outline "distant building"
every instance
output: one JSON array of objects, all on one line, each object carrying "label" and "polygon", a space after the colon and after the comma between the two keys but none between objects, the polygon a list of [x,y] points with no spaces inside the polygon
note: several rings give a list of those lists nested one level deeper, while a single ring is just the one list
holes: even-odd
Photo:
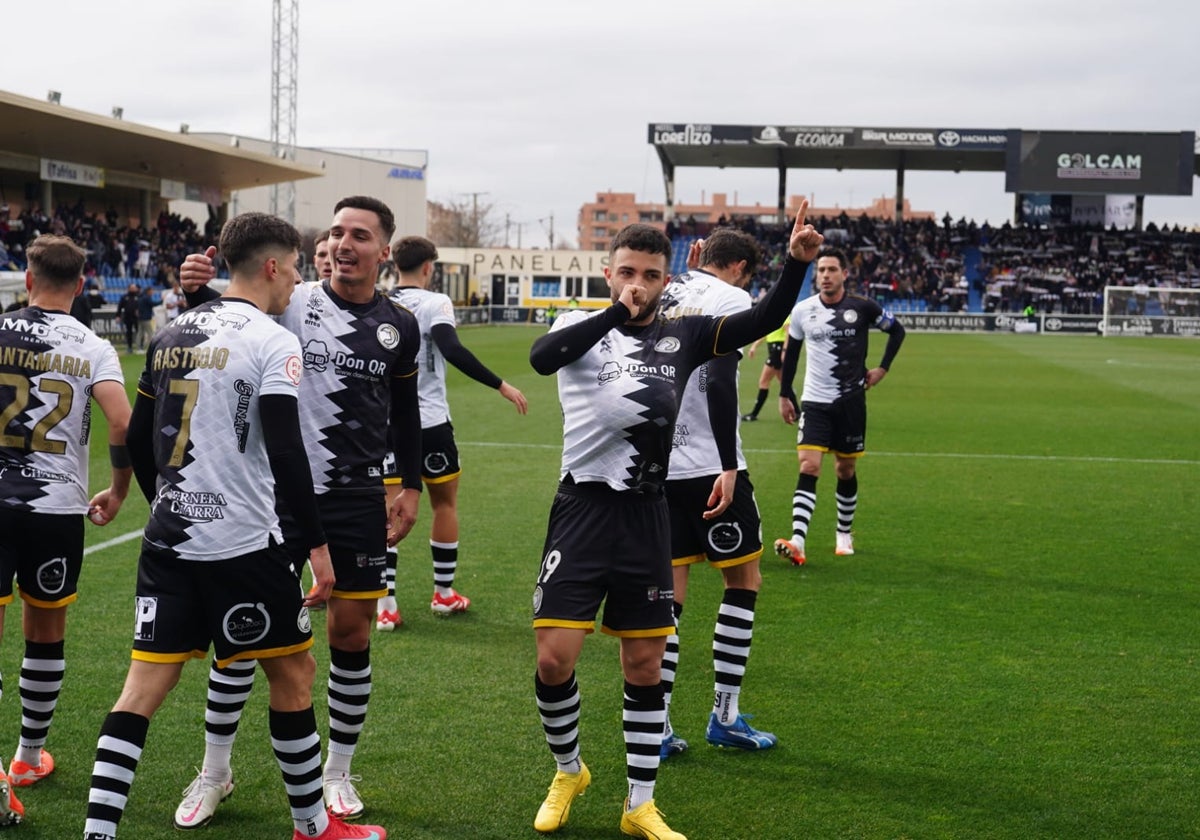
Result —
[{"label": "distant building", "polygon": [[[625,225],[636,222],[648,223],[665,230],[663,203],[637,201],[635,193],[618,193],[609,191],[597,193],[595,201],[582,205],[578,222],[579,249],[607,251],[613,237]],[[686,224],[691,220],[704,225],[716,224],[722,217],[752,217],[764,224],[776,224],[777,207],[760,204],[744,205],[730,202],[726,193],[713,193],[711,203],[705,203],[703,193],[699,204],[676,203],[675,208],[676,224]],[[866,207],[857,208],[829,207],[811,207],[809,217],[836,216],[845,213],[855,217],[865,214],[871,218],[892,219],[895,214],[895,197],[879,197]],[[907,198],[903,204],[903,215],[906,220],[935,219],[933,211],[913,211]],[[792,218],[803,196],[792,195],[788,198],[787,213]]]},{"label": "distant building", "polygon": [[[328,227],[335,204],[342,198],[353,195],[369,195],[384,201],[395,214],[398,235],[415,234],[424,235],[426,231],[426,187],[427,152],[422,150],[317,148],[297,147],[295,161],[324,169],[326,176],[295,182],[295,225],[305,234]],[[234,191],[230,199],[230,216],[250,211],[268,212],[270,207],[270,186]],[[270,155],[272,147],[270,141],[222,133],[192,133],[197,136],[231,146]],[[207,211],[202,203],[175,200],[171,206],[173,211],[202,221]]]}]

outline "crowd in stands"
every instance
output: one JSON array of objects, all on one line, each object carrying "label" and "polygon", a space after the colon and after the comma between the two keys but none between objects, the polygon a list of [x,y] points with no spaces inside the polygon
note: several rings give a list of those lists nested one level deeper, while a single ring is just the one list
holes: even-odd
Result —
[{"label": "crowd in stands", "polygon": [[94,300],[101,298],[108,304],[116,304],[131,283],[165,289],[169,287],[178,267],[189,252],[202,250],[205,244],[215,240],[218,232],[212,220],[202,230],[190,219],[166,212],[160,213],[153,227],[132,226],[111,207],[105,214],[88,213],[81,201],[75,205],[60,205],[49,217],[38,204],[31,204],[14,218],[7,204],[0,203],[0,270],[25,270],[24,249],[39,233],[50,233],[68,236],[87,250],[85,277],[89,295]]},{"label": "crowd in stands", "polygon": [[[1031,305],[1037,312],[1101,313],[1104,285],[1123,285],[1153,288],[1200,287],[1200,232],[1148,225],[1143,232],[1086,226],[1035,227],[979,224],[961,219],[907,221],[898,226],[890,220],[843,215],[812,220],[830,244],[843,249],[851,262],[849,289],[902,311],[965,311],[972,297],[984,311],[1019,312]],[[88,251],[85,276],[91,302],[115,305],[131,284],[168,289],[183,257],[215,240],[219,232],[211,219],[202,229],[192,220],[162,211],[152,228],[131,225],[111,208],[103,215],[87,212],[81,202],[73,206],[61,205],[50,218],[35,203],[12,218],[7,204],[0,203],[0,270],[24,270],[24,247],[41,232],[69,235]],[[719,226],[734,226],[755,236],[764,247],[765,263],[749,290],[754,296],[774,282],[782,270],[791,225],[768,224],[751,217],[721,218],[711,224],[688,219],[669,222],[666,230],[676,243],[673,272],[683,271],[689,242]]]},{"label": "crowd in stands", "polygon": [[[1200,232],[1149,225],[1141,232],[1086,226],[1035,227],[979,224],[962,219],[907,221],[898,226],[890,220],[842,215],[811,220],[830,245],[842,248],[851,262],[849,289],[900,310],[965,311],[973,288],[984,311],[1019,312],[1030,306],[1043,313],[1101,314],[1104,286],[1200,287]],[[790,225],[766,224],[750,217],[719,218],[714,225],[687,220],[668,223],[668,233],[678,244],[676,250],[686,257],[687,243],[719,226],[733,226],[754,235],[765,248],[765,265],[750,290],[753,295],[772,284],[782,270]]]}]

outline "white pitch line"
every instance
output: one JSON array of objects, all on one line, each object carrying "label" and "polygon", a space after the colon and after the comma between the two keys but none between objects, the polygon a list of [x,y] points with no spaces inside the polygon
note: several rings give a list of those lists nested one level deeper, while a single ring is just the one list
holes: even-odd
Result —
[{"label": "white pitch line", "polygon": [[[1131,458],[1100,456],[1025,455],[1017,454],[898,452],[891,452],[868,450],[867,454],[871,456],[992,460],[1045,461],[1096,463],[1139,464],[1185,466],[1200,466],[1200,460]],[[471,441],[459,442],[459,446],[470,446],[521,449],[562,449],[560,444],[510,443]],[[792,447],[787,449],[773,449],[743,448],[744,453],[767,454],[794,454],[796,450]]]},{"label": "white pitch line", "polygon": [[108,540],[85,548],[83,552],[85,556],[141,537],[143,532],[140,528],[138,530],[126,533]]}]

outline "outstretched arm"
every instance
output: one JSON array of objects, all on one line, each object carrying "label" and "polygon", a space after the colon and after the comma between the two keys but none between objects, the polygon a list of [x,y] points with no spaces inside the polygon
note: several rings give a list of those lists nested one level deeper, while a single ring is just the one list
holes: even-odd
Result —
[{"label": "outstretched arm", "polygon": [[456,330],[451,324],[435,324],[431,329],[431,338],[448,362],[472,379],[491,388],[498,389],[503,396],[515,404],[520,415],[527,412],[527,400],[519,390],[505,382],[488,368],[467,348],[460,341]]}]

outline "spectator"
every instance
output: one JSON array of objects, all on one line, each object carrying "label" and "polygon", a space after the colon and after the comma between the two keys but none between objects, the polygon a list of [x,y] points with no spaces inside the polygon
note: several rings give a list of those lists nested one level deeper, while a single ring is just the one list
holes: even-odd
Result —
[{"label": "spectator", "polygon": [[138,336],[138,350],[145,350],[149,345],[150,339],[154,333],[155,301],[153,290],[148,286],[144,286],[137,298]]},{"label": "spectator", "polygon": [[132,354],[134,350],[134,338],[138,328],[139,318],[139,287],[135,284],[130,284],[125,295],[120,298],[117,305],[117,316],[124,329],[127,346],[127,353]]}]

